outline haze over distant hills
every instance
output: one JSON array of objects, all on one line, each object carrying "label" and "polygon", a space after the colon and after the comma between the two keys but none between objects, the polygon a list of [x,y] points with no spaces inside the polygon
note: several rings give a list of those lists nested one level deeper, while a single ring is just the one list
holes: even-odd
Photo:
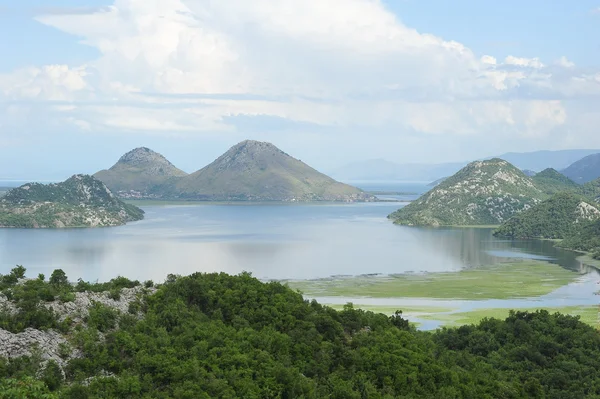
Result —
[{"label": "haze over distant hills", "polygon": [[[453,175],[469,162],[462,162],[431,164],[402,164],[380,159],[361,161],[348,164],[332,171],[331,176],[339,180],[348,181],[373,180],[390,180],[423,181],[431,182],[444,177]],[[538,172],[548,168],[559,170],[566,168],[573,163],[591,154],[600,153],[600,150],[581,149],[576,150],[541,151],[518,153],[512,152],[484,159],[500,158],[506,160],[519,169]]]},{"label": "haze over distant hills", "polygon": [[99,172],[95,176],[103,181],[120,195],[124,197],[191,200],[234,201],[372,201],[377,199],[357,188],[338,182],[285,153],[270,143],[247,140],[234,146],[209,165],[189,175],[176,168],[160,154],[146,148],[138,148],[126,154],[111,169]]},{"label": "haze over distant hills", "polygon": [[561,171],[563,174],[579,184],[587,183],[600,177],[600,152],[595,154],[589,155],[573,163],[563,170]]}]

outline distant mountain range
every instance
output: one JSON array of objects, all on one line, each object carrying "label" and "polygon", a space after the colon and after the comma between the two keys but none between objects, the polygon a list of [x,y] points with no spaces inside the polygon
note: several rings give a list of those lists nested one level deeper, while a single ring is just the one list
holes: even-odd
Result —
[{"label": "distant mountain range", "polygon": [[178,200],[226,201],[340,201],[346,202],[363,201],[375,201],[375,197],[357,188],[338,182],[285,153],[270,143],[247,140],[234,146],[209,165],[189,175],[178,169],[161,155],[147,148],[139,148],[126,153],[111,169],[100,171],[94,175],[123,198],[148,198]]},{"label": "distant mountain range", "polygon": [[600,177],[600,152],[595,154],[589,155],[575,162],[563,170],[561,172],[572,180],[580,184],[587,183]]},{"label": "distant mountain range", "polygon": [[64,182],[46,185],[38,183],[29,183],[9,191],[0,199],[0,227],[39,228],[96,227],[115,226],[142,219],[144,214],[142,210],[130,204],[126,204],[120,200],[100,181],[91,176],[85,175],[75,175]]},{"label": "distant mountain range", "polygon": [[[468,164],[468,162],[462,162],[431,164],[420,163],[400,164],[381,159],[354,162],[332,171],[331,175],[335,178],[342,181],[381,180],[433,181],[452,175]],[[527,175],[549,168],[561,171],[580,159],[592,154],[600,153],[600,150],[581,149],[576,150],[541,151],[521,153],[507,153],[497,156],[483,159],[499,158],[507,161],[519,169],[525,170]]]}]

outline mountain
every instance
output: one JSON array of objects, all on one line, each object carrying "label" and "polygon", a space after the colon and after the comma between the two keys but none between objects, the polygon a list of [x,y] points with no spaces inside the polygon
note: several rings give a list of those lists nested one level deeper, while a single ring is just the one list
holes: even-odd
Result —
[{"label": "mountain", "polygon": [[47,228],[86,227],[100,227],[121,225],[131,221],[142,220],[144,211],[132,205],[126,204],[120,200],[100,181],[89,175],[75,175],[64,182],[55,184],[48,184],[30,183],[11,190],[0,200],[0,227]]},{"label": "mountain", "polygon": [[597,219],[593,222],[584,224],[572,234],[556,245],[565,248],[581,251],[592,252],[594,258],[600,259],[600,219]]},{"label": "mountain", "polygon": [[562,192],[514,216],[505,222],[495,231],[493,235],[515,238],[536,238],[561,239],[571,236],[585,224],[600,218],[600,210],[588,200],[576,194],[569,192]]},{"label": "mountain", "polygon": [[567,177],[552,168],[548,168],[536,174],[532,179],[535,183],[537,187],[547,194],[551,195],[563,191],[575,191],[579,189],[578,185]]},{"label": "mountain", "polygon": [[234,146],[213,162],[199,171],[179,179],[166,187],[167,194],[182,199],[223,201],[238,200],[273,201],[372,201],[377,199],[373,196],[365,193],[360,189],[338,182],[285,153],[270,143],[247,140]]},{"label": "mountain", "polygon": [[[361,161],[348,164],[332,171],[331,175],[335,178],[342,181],[381,180],[428,181],[433,181],[454,174],[465,166],[467,162],[444,163],[436,164],[414,163],[396,163],[381,159]],[[520,153],[512,152],[487,158],[483,158],[478,160],[487,160],[497,158],[506,160],[518,168],[524,170],[525,174],[529,176],[550,167],[560,171],[585,156],[600,152],[600,150],[579,150],[540,151]]]},{"label": "mountain", "polygon": [[527,176],[532,177],[536,175],[537,173],[534,171],[527,169],[523,169],[522,172]]},{"label": "mountain", "polygon": [[588,155],[600,152],[600,150],[588,149],[576,149],[572,150],[562,150],[552,151],[544,150],[540,151],[519,153],[513,152],[502,154],[494,157],[504,159],[520,169],[525,169],[538,172],[548,168],[552,168],[558,170],[562,170],[576,161]]},{"label": "mountain", "polygon": [[451,177],[447,179],[415,201],[388,216],[397,224],[410,225],[491,225],[500,224],[514,215],[540,202],[548,196],[541,190],[537,188],[533,180],[518,169],[506,161],[497,158],[490,160],[472,162]]},{"label": "mountain", "polygon": [[110,169],[97,172],[94,177],[102,181],[114,192],[123,197],[141,196],[145,197],[150,196],[156,192],[159,187],[170,181],[187,175],[186,173],[177,168],[162,155],[145,147],[141,147],[133,150],[122,156]]},{"label": "mountain", "polygon": [[600,178],[594,180],[584,184],[579,187],[578,192],[582,195],[591,199],[600,204]]},{"label": "mountain", "polygon": [[587,183],[600,177],[600,153],[596,153],[585,157],[575,162],[563,170],[562,171],[563,174],[579,184]]}]

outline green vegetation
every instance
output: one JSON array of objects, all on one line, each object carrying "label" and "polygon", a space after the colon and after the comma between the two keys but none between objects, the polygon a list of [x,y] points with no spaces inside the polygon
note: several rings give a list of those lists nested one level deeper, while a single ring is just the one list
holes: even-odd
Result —
[{"label": "green vegetation", "polygon": [[349,304],[340,311],[303,299],[301,295],[276,282],[262,283],[248,275],[196,274],[186,277],[169,276],[156,292],[143,300],[143,318],[100,310],[95,315],[96,321],[73,327],[68,335],[74,348],[81,350],[81,357],[71,358],[64,367],[64,379],[56,363],[43,366],[35,356],[0,360],[0,397],[73,398],[357,398],[529,398],[566,399],[600,396],[600,334],[575,317],[541,311],[530,312],[511,312],[505,320],[485,319],[478,324],[428,333],[416,331],[398,312],[391,316],[355,309]]},{"label": "green vegetation", "polygon": [[28,328],[33,328],[42,330],[55,329],[65,332],[69,330],[71,322],[69,319],[61,321],[58,315],[49,307],[43,306],[44,303],[49,303],[57,300],[61,302],[72,302],[75,298],[75,292],[115,292],[124,288],[132,288],[141,284],[137,281],[131,281],[123,277],[118,277],[106,283],[88,283],[81,280],[76,284],[70,284],[66,275],[61,269],[55,270],[47,282],[42,274],[36,279],[21,280],[25,277],[25,267],[18,266],[6,275],[0,275],[0,294],[7,298],[16,307],[14,312],[0,307],[0,328],[16,333],[21,332]]},{"label": "green vegetation", "polygon": [[338,182],[285,153],[270,143],[247,140],[235,145],[211,164],[196,172],[179,180],[166,190],[173,196],[182,199],[229,201],[358,201],[375,200],[373,196],[365,193],[357,188]]},{"label": "green vegetation", "polygon": [[133,205],[126,204],[114,196],[103,183],[90,176],[82,175],[76,175],[62,183],[45,185],[37,183],[31,183],[12,190],[0,199],[0,227],[37,228],[93,227],[121,225],[127,222],[142,219],[145,212]]},{"label": "green vegetation", "polygon": [[598,203],[600,203],[600,179],[597,179],[580,186],[579,191],[580,194],[593,200]]},{"label": "green vegetation", "polygon": [[600,217],[600,211],[586,199],[576,194],[568,192],[563,192],[555,195],[549,199],[513,217],[504,223],[495,231],[493,235],[516,238],[536,238],[561,239],[571,236],[581,229],[581,226]]},{"label": "green vegetation", "polygon": [[547,198],[547,194],[535,185],[533,180],[511,164],[501,159],[494,159],[487,161],[479,161],[471,163],[451,177],[445,180],[415,201],[388,216],[397,224],[410,225],[454,226],[459,225],[498,225],[512,216]]},{"label": "green vegetation", "polygon": [[548,168],[538,173],[534,176],[532,178],[538,188],[548,195],[552,195],[560,192],[569,191],[574,191],[578,189],[579,185],[554,169]]},{"label": "green vegetation", "polygon": [[98,172],[95,176],[103,181],[123,198],[134,199],[200,201],[338,201],[346,202],[363,201],[375,201],[376,197],[359,189],[336,181],[283,152],[270,143],[247,140],[234,146],[211,164],[192,174],[188,175],[177,169],[162,156],[146,148],[136,149],[124,155],[111,169]]},{"label": "green vegetation", "polygon": [[524,262],[500,264],[484,268],[449,273],[407,274],[384,277],[360,277],[287,282],[289,286],[311,296],[375,297],[380,298],[405,297],[455,299],[498,299],[532,297],[546,294],[575,280],[579,274],[545,262],[525,261]]},{"label": "green vegetation", "polygon": [[[509,309],[496,308],[498,309],[480,309],[467,312],[441,313],[436,314],[432,313],[418,316],[422,319],[441,321],[444,326],[457,326],[469,324],[476,324],[487,318],[505,319],[511,314]],[[572,307],[550,308],[541,308],[551,313],[568,314],[574,316],[579,316],[582,322],[594,327],[598,324],[598,306],[570,306]],[[520,311],[526,312],[529,309],[517,309]]]},{"label": "green vegetation", "polygon": [[110,169],[97,172],[94,177],[104,182],[112,191],[121,195],[131,196],[136,194],[146,196],[150,196],[154,193],[160,193],[160,187],[170,181],[187,175],[186,173],[177,168],[162,155],[144,147],[137,148],[123,155]]},{"label": "green vegetation", "polygon": [[580,251],[590,252],[595,259],[600,259],[600,220],[596,220],[596,221],[589,223],[583,225],[572,234],[556,245],[561,247]]}]

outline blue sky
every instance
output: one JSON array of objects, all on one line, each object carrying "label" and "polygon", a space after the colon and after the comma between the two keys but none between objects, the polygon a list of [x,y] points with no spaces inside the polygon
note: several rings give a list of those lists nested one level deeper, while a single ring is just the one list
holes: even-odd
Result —
[{"label": "blue sky", "polygon": [[271,141],[291,154],[326,172],[351,161],[382,158],[399,163],[461,161],[512,151],[600,147],[596,126],[600,120],[600,1],[505,1],[501,2],[385,0],[330,0],[325,7],[320,0],[242,1],[175,0],[53,1],[0,1],[0,105],[0,177],[59,179],[78,172],[90,173],[113,164],[122,153],[142,144],[162,153],[183,170],[192,171],[206,165],[235,142],[248,138]]}]

